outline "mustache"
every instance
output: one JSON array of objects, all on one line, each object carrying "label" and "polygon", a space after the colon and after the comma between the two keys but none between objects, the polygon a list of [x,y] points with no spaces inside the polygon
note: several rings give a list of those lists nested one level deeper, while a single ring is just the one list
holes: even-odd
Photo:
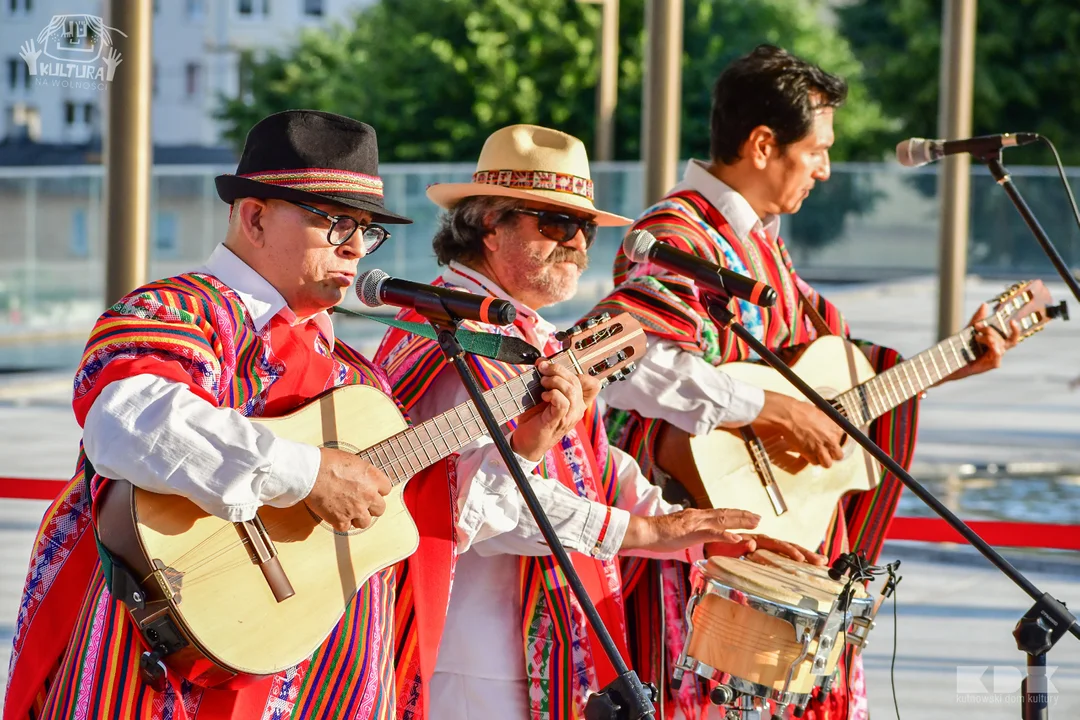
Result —
[{"label": "mustache", "polygon": [[587,254],[574,248],[563,246],[558,246],[553,251],[546,261],[550,264],[562,262],[573,262],[582,270],[588,269],[589,261]]}]

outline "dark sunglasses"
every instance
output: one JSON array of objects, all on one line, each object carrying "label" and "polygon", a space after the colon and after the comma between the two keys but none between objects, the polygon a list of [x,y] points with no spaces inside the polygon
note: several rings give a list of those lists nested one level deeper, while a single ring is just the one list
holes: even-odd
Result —
[{"label": "dark sunglasses", "polygon": [[587,250],[595,239],[598,226],[596,222],[566,213],[546,210],[522,209],[516,209],[517,213],[536,216],[538,229],[541,235],[560,244],[570,242],[579,230],[583,233]]},{"label": "dark sunglasses", "polygon": [[289,203],[332,221],[327,234],[327,241],[334,246],[339,246],[347,242],[357,230],[361,229],[362,239],[365,255],[373,253],[379,247],[390,237],[390,233],[383,227],[374,223],[363,225],[353,217],[346,215],[331,215],[320,209],[298,202],[288,200]]}]

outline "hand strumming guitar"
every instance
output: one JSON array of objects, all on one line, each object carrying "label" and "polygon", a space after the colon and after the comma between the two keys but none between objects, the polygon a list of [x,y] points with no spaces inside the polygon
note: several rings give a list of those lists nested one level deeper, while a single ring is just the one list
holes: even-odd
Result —
[{"label": "hand strumming guitar", "polygon": [[844,435],[841,428],[811,403],[798,400],[780,393],[765,391],[765,404],[757,419],[752,423],[755,427],[781,433],[788,442],[789,447],[810,463],[828,468],[844,457],[841,445]]},{"label": "hand strumming guitar", "polygon": [[321,457],[319,471],[313,488],[304,500],[315,513],[339,532],[346,532],[355,528],[367,529],[375,518],[382,515],[386,508],[384,497],[391,492],[391,480],[378,468],[359,456],[349,452],[324,447],[320,449]]}]

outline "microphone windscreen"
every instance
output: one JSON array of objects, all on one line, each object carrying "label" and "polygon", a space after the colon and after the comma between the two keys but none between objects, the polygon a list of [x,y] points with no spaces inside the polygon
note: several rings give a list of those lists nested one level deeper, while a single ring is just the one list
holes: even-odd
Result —
[{"label": "microphone windscreen", "polygon": [[910,138],[899,143],[896,147],[896,158],[900,165],[907,167],[918,167],[930,163],[934,159],[930,150],[930,141],[923,138]]},{"label": "microphone windscreen", "polygon": [[358,297],[363,304],[368,307],[377,307],[385,305],[380,296],[380,290],[384,281],[389,278],[388,274],[377,268],[366,271],[358,276],[355,283],[355,291]]},{"label": "microphone windscreen", "polygon": [[632,262],[639,263],[646,262],[649,257],[649,253],[651,249],[658,241],[651,233],[646,230],[634,230],[625,237],[622,247],[625,254]]}]

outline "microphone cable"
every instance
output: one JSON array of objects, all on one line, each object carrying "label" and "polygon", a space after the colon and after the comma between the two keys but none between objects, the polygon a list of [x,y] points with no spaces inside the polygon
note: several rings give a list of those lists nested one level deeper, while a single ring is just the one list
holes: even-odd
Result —
[{"label": "microphone cable", "polygon": [[1077,224],[1080,228],[1080,213],[1069,183],[1066,176],[1063,165],[1057,150],[1052,141],[1048,138],[1039,134],[1038,139],[1045,143],[1050,149],[1054,156],[1057,168]]}]

